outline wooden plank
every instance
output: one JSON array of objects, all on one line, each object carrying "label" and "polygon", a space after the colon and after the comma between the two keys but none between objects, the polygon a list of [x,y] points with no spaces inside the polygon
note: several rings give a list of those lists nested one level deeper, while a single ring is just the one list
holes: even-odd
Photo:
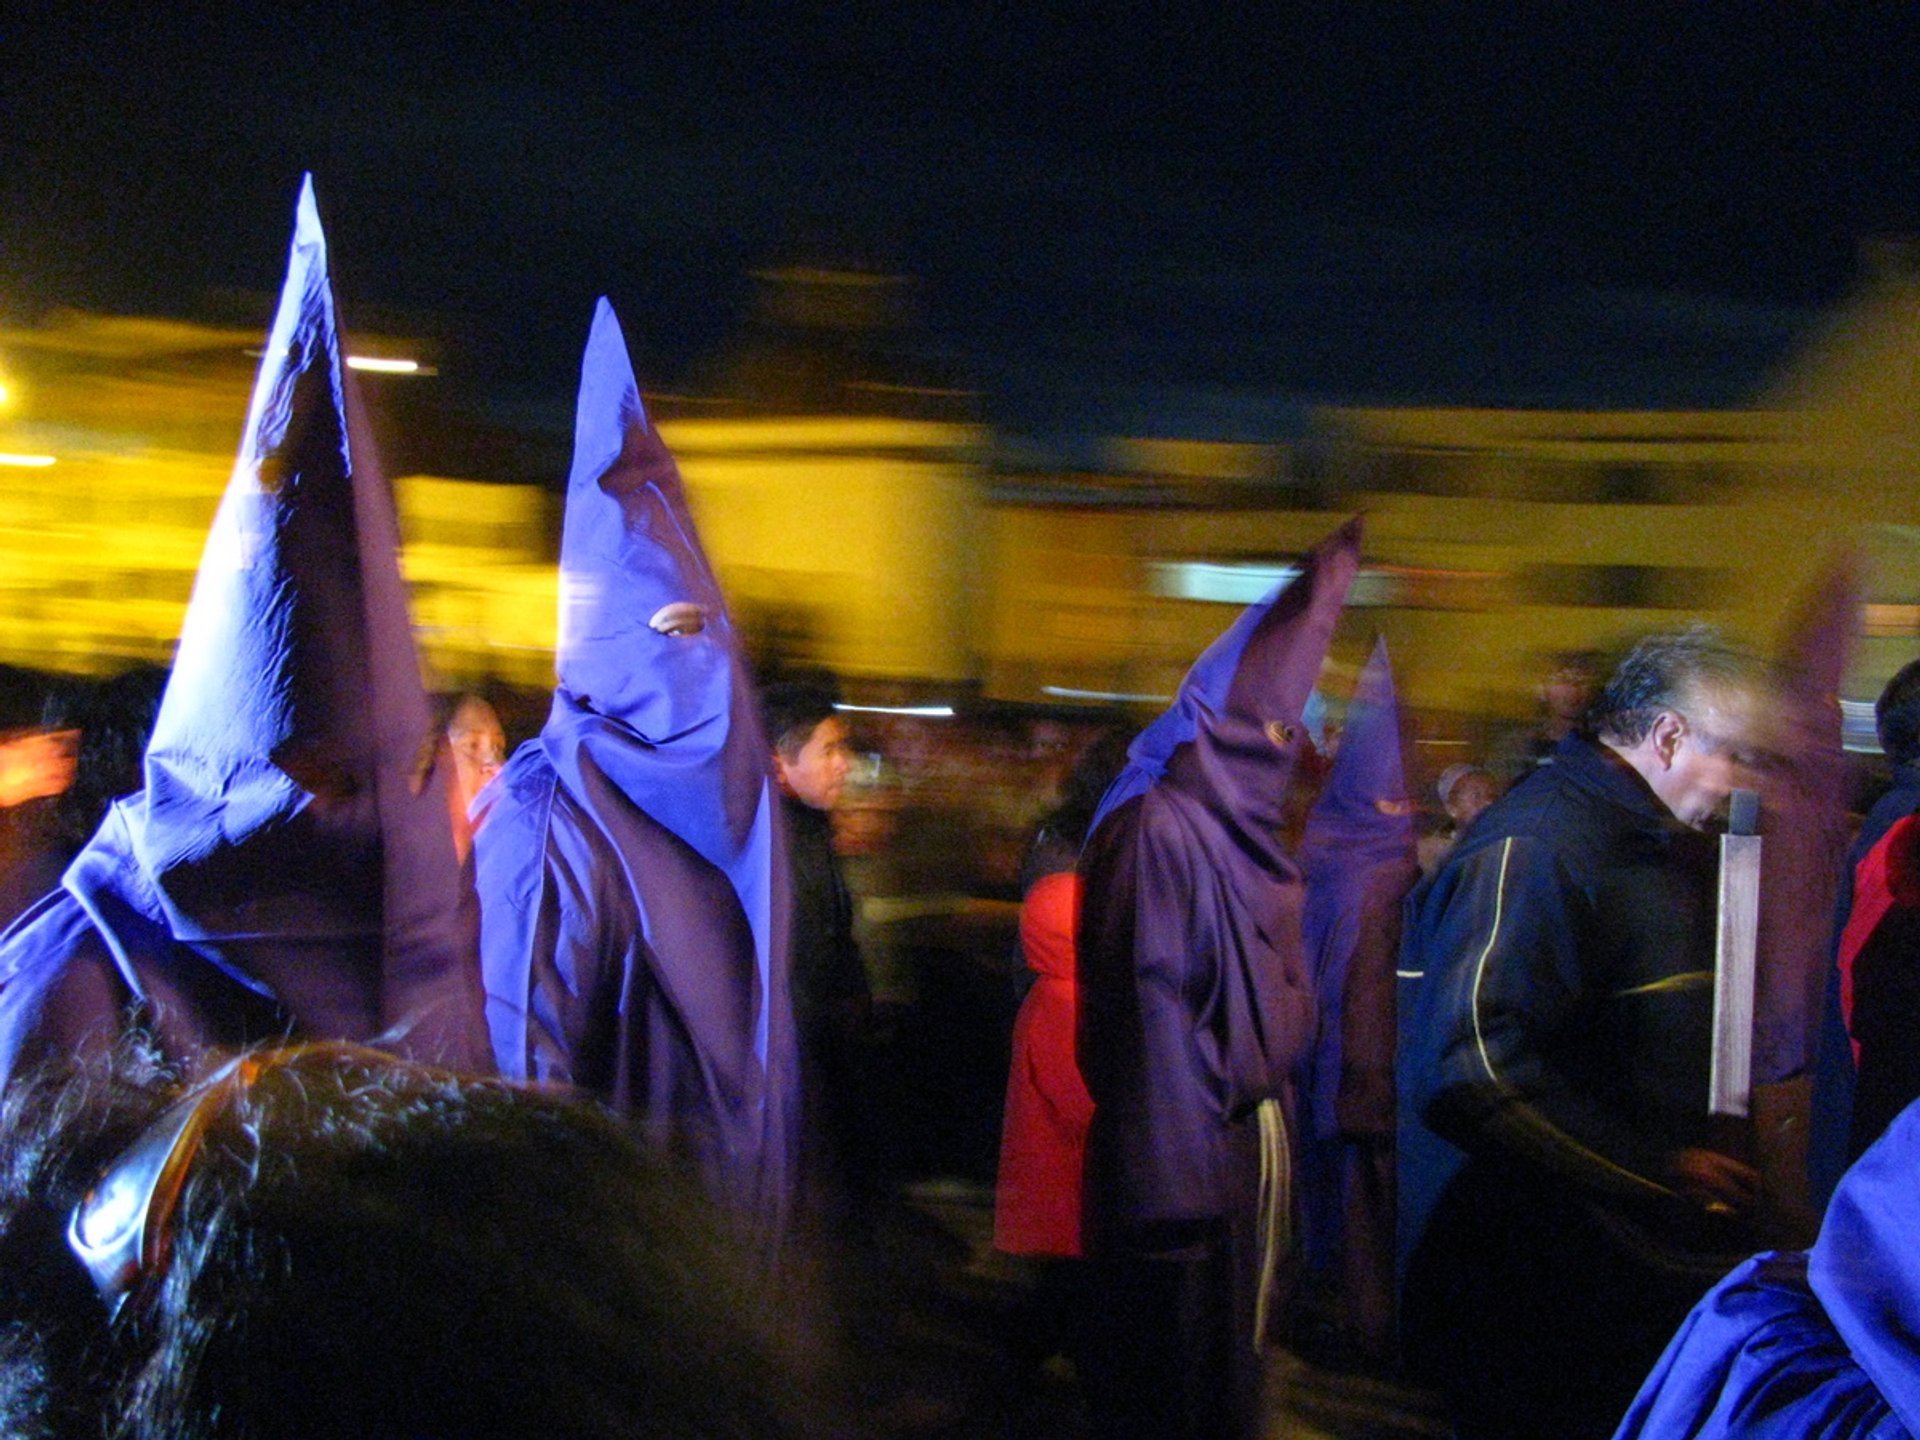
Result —
[{"label": "wooden plank", "polygon": [[1755,966],[1759,901],[1761,842],[1757,835],[1727,834],[1720,839],[1721,852],[1709,1106],[1711,1114],[1746,1117],[1750,1110]]}]

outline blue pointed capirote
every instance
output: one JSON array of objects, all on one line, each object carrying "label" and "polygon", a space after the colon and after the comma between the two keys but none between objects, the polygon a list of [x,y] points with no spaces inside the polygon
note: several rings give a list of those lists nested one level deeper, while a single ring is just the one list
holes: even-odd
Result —
[{"label": "blue pointed capirote", "polygon": [[135,1017],[175,1055],[289,1034],[383,1042],[402,1052],[467,1069],[489,1069],[472,900],[461,878],[398,566],[398,523],[345,358],[311,177],[301,185],[285,284],[272,322],[234,468],[208,539],[145,763],[145,790],[116,804],[52,896],[0,943],[0,1059],[8,1068],[44,1048],[85,1048]]}]

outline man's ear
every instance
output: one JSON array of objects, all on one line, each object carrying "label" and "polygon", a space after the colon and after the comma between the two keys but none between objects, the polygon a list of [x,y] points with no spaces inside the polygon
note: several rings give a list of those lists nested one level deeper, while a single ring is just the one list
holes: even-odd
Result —
[{"label": "man's ear", "polygon": [[770,772],[779,791],[784,794],[792,793],[784,760],[777,748],[770,751]]},{"label": "man's ear", "polygon": [[1661,711],[1655,718],[1648,737],[1658,761],[1663,769],[1671,766],[1679,743],[1686,730],[1686,721],[1675,712]]}]

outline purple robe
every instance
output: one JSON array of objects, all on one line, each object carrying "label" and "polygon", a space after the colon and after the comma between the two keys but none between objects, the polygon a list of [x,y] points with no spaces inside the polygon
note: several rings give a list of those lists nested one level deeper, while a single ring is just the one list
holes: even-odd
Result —
[{"label": "purple robe", "polygon": [[1256,606],[1201,658],[1168,715],[1148,730],[1083,850],[1078,1059],[1095,1107],[1088,1135],[1084,1213],[1089,1254],[1119,1260],[1105,1308],[1128,1316],[1112,1344],[1112,1393],[1095,1401],[1103,1424],[1132,1434],[1250,1434],[1257,1417],[1263,1289],[1287,1225],[1292,1149],[1265,1101],[1288,1109],[1294,1073],[1312,1039],[1314,1007],[1300,938],[1300,874],[1280,842],[1289,777],[1307,740],[1302,716],[1357,566],[1360,526],[1355,519],[1316,549],[1297,579]]},{"label": "purple robe", "polygon": [[491,1070],[477,963],[474,907],[454,851],[443,766],[431,765],[431,724],[406,610],[393,499],[377,465],[336,321],[323,236],[309,178],[300,193],[289,265],[231,481],[215,518],[145,762],[145,790],[117,802],[51,894],[0,938],[0,1075],[41,1057],[108,1044],[131,1019],[150,1028],[170,1056],[292,1035],[376,1042],[407,1055],[474,1071]]},{"label": "purple robe", "polygon": [[1360,676],[1331,771],[1307,820],[1300,858],[1305,881],[1304,942],[1319,1011],[1315,1042],[1304,1070],[1302,1195],[1303,1249],[1309,1270],[1338,1287],[1345,1328],[1371,1353],[1384,1354],[1391,1344],[1394,1261],[1395,993],[1402,902],[1419,876],[1397,705],[1384,639]]},{"label": "purple robe", "polygon": [[1089,1213],[1097,1235],[1159,1221],[1220,1215],[1229,1208],[1225,1134],[1263,1100],[1282,1097],[1313,1035],[1313,1001],[1300,937],[1300,873],[1280,842],[1288,778],[1306,739],[1301,719],[1357,566],[1360,526],[1355,519],[1315,550],[1300,576],[1251,609],[1202,658],[1166,716],[1142,733],[1154,754],[1169,740],[1163,770],[1096,820],[1079,867],[1087,885],[1081,921],[1080,1063],[1097,1105],[1089,1145]]},{"label": "purple robe", "polygon": [[[796,1046],[787,977],[786,892],[776,798],[747,673],[717,585],[696,536],[676,466],[646,417],[618,321],[604,298],[597,309],[583,364],[562,554],[558,683],[549,719],[475,803],[475,853],[482,904],[482,951],[495,1053],[503,1074],[576,1084],[611,1100],[663,1150],[689,1157],[717,1198],[771,1244],[785,1227],[798,1123]],[[650,628],[648,619],[675,601],[701,606],[704,629],[673,636]]]},{"label": "purple robe", "polygon": [[1763,1254],[1745,1263],[1714,1288],[1687,1318],[1644,1384],[1617,1433],[1620,1438],[1819,1436],[1828,1440],[1903,1440],[1920,1433],[1920,1195],[1920,1106],[1909,1107],[1841,1180],[1811,1253]]},{"label": "purple robe", "polygon": [[[1858,628],[1858,560],[1843,554],[1831,564],[1791,617],[1780,649],[1783,680],[1776,721],[1785,731],[1776,742],[1782,761],[1766,776],[1754,1026],[1753,1081],[1763,1086],[1809,1074],[1814,1066],[1833,940],[1832,926],[1849,840],[1847,760],[1843,751],[1838,697]],[[1802,1116],[1794,1133],[1805,1130]]]}]

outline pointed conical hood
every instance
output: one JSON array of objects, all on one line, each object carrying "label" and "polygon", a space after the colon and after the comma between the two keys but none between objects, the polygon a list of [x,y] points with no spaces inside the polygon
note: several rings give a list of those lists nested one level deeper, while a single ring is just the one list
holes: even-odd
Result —
[{"label": "pointed conical hood", "polygon": [[1832,557],[1803,596],[1784,629],[1779,651],[1780,689],[1774,746],[1780,762],[1764,777],[1761,909],[1759,924],[1753,1074],[1756,1083],[1784,1080],[1810,1071],[1815,1057],[1826,971],[1831,958],[1832,926],[1848,841],[1847,775],[1838,698],[1859,624],[1860,559],[1847,550]]},{"label": "pointed conical hood", "polygon": [[1330,775],[1308,819],[1300,853],[1307,888],[1302,924],[1308,964],[1320,1006],[1318,1032],[1306,1086],[1310,1135],[1324,1139],[1339,1133],[1391,1133],[1393,1118],[1394,984],[1400,901],[1418,876],[1411,804],[1407,797],[1400,721],[1385,643],[1380,640],[1361,675]]},{"label": "pointed conical hood", "polygon": [[1410,854],[1413,842],[1412,808],[1408,798],[1399,714],[1385,640],[1380,638],[1361,673],[1339,737],[1339,749],[1309,817],[1302,845],[1303,860],[1314,853],[1342,851],[1350,862],[1361,855]]},{"label": "pointed conical hood", "polygon": [[729,645],[687,645],[649,625],[662,607],[677,603],[697,604],[714,632],[729,631],[719,591],[697,538],[677,467],[645,413],[621,327],[608,300],[598,301],[583,361],[561,557],[561,603],[556,661],[561,687],[599,714],[622,722],[651,744],[664,745],[722,721],[728,707]]},{"label": "pointed conical hood", "polygon": [[[666,1094],[658,1074],[675,1063],[666,1055],[634,1054],[632,1071],[609,1088],[659,1108],[664,1126],[700,1129],[702,1157],[716,1188],[753,1215],[762,1236],[777,1237],[791,1189],[798,1123],[796,1042],[788,993],[784,857],[768,757],[744,661],[717,584],[698,540],[677,468],[645,412],[623,333],[604,297],[596,308],[583,362],[561,555],[558,687],[536,750],[612,850],[639,909],[651,975],[699,1079],[687,1078],[683,1095]],[[484,955],[489,992],[524,1003],[539,941],[527,914],[493,903]],[[544,831],[509,831],[487,819],[475,835],[482,875],[540,875]],[[496,1021],[503,1055],[525,1050],[524,1022],[508,1005]],[[533,764],[515,757],[507,781]]]},{"label": "pointed conical hood", "polygon": [[[1287,780],[1304,741],[1304,713],[1358,566],[1362,524],[1357,515],[1309,552],[1297,574],[1247,610],[1202,654],[1186,675],[1170,709],[1144,729],[1129,751],[1129,764],[1104,797],[1090,829],[1129,797],[1143,792],[1164,775],[1183,745],[1191,746],[1183,787],[1209,790],[1223,818],[1266,851],[1278,845]],[[1285,759],[1277,779],[1274,764],[1276,746]]]},{"label": "pointed conical hood", "polygon": [[137,871],[166,928],[251,988],[272,994],[303,1033],[362,1040],[405,1027],[400,1049],[455,1064],[483,1069],[486,1052],[470,900],[464,894],[446,811],[445,776],[431,767],[430,718],[408,621],[392,495],[379,471],[344,356],[310,176],[301,189],[288,267],[231,480],[213,523],[146,759],[147,787],[77,862],[68,884],[97,917],[112,909],[100,893]]},{"label": "pointed conical hood", "polygon": [[[744,859],[757,820],[770,801],[766,746],[731,621],[694,527],[677,466],[645,412],[622,330],[609,301],[598,301],[583,361],[562,545],[556,706],[544,733],[559,765],[583,718],[596,736],[596,761],[631,800],[735,879],[744,896],[762,889],[766,856]],[[663,607],[698,606],[692,625],[653,625]],[[757,900],[747,904],[763,952],[767,943],[765,905]]]}]

